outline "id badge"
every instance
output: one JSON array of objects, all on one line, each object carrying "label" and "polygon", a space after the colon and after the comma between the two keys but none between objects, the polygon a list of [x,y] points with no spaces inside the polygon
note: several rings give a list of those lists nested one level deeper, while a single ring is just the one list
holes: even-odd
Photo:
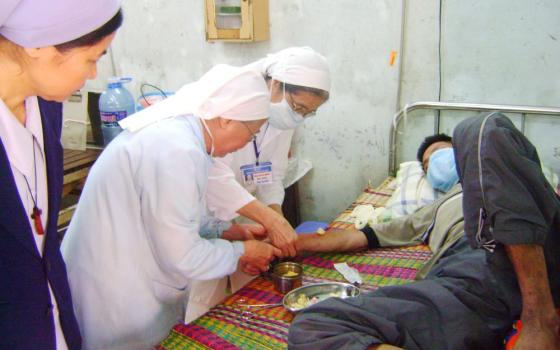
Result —
[{"label": "id badge", "polygon": [[241,174],[245,185],[257,185],[272,184],[272,162],[263,162],[258,165],[254,164],[250,164],[244,165],[240,167]]}]

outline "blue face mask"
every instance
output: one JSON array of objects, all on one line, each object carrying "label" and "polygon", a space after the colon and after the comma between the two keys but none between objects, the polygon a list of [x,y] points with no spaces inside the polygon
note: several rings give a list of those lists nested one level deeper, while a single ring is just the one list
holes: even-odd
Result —
[{"label": "blue face mask", "polygon": [[453,148],[446,148],[435,151],[431,156],[430,155],[427,173],[427,180],[432,186],[434,188],[440,191],[445,192],[449,191],[459,180],[454,155]]}]

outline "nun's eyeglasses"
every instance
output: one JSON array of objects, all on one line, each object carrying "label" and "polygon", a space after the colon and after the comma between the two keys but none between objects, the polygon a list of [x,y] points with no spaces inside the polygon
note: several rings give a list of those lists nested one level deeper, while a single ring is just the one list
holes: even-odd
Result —
[{"label": "nun's eyeglasses", "polygon": [[316,115],[316,110],[311,110],[311,111],[306,107],[295,102],[292,93],[288,91],[287,94],[290,98],[290,101],[286,100],[289,104],[291,109],[295,112],[299,114],[303,117],[312,117]]},{"label": "nun's eyeglasses", "polygon": [[256,132],[253,132],[250,128],[245,122],[241,121],[241,122],[246,128],[251,136],[251,140],[250,141],[252,142],[256,140]]}]

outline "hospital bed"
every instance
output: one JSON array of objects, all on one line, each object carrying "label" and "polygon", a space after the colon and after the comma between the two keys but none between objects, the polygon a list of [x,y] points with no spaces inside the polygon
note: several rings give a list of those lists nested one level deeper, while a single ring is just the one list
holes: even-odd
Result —
[{"label": "hospital bed", "polygon": [[[283,296],[275,291],[271,281],[263,277],[258,277],[199,318],[188,324],[181,323],[174,326],[168,337],[157,346],[157,350],[198,349],[285,349],[289,326],[294,316],[281,307],[271,308],[254,311],[245,308],[243,304],[268,304],[281,302]],[[298,259],[304,267],[304,284],[329,281],[339,281],[344,282],[344,278],[334,269],[333,263],[346,262],[361,273],[363,280],[363,290],[374,290],[382,286],[411,283],[417,272],[430,257],[431,253],[427,246],[419,245],[402,248],[384,248],[346,254],[336,253],[314,254]],[[429,111],[433,113],[434,127],[429,133],[441,131],[441,112],[448,110],[477,113],[484,111],[497,111],[520,114],[521,130],[525,129],[526,115],[541,115],[560,116],[560,109],[522,106],[508,106],[431,102],[420,102],[408,105],[396,114],[391,134],[389,161],[389,174],[395,175],[399,159],[398,147],[402,145],[400,136],[402,129],[401,122],[412,116],[414,111]],[[397,189],[394,176],[389,176],[377,186],[367,186],[354,202],[334,220],[329,224],[331,228],[343,229],[352,227],[353,223],[350,214],[356,205],[369,204],[377,207],[384,206]]]}]

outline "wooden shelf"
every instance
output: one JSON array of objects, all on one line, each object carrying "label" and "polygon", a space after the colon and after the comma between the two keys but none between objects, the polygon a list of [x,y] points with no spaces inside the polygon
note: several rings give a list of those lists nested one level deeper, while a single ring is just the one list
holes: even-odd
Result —
[{"label": "wooden shelf", "polygon": [[246,42],[263,41],[269,39],[269,5],[268,0],[240,0],[241,14],[241,27],[238,29],[222,29],[217,27],[216,22],[216,0],[205,0],[206,41],[213,41]]}]

